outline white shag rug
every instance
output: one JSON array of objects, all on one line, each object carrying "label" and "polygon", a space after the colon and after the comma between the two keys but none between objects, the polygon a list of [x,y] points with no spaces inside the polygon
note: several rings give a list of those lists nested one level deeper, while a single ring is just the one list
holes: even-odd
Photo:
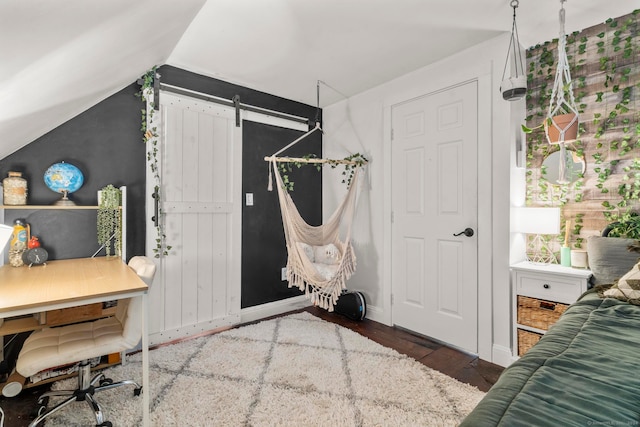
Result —
[{"label": "white shag rug", "polygon": [[[339,325],[324,321],[306,312],[302,312],[207,336],[185,341],[150,351],[151,426],[456,426],[475,406],[485,394],[476,388],[451,378]],[[141,426],[141,397],[133,397],[133,387],[126,386],[96,394],[97,399],[105,409],[105,417],[116,426]],[[95,420],[86,402],[77,402],[47,419],[46,426],[94,426]],[[141,355],[129,357],[125,366],[116,366],[105,370],[106,375],[114,380],[133,379],[141,383]],[[54,383],[53,389],[75,388],[76,378]],[[50,405],[57,401],[52,396]]]}]

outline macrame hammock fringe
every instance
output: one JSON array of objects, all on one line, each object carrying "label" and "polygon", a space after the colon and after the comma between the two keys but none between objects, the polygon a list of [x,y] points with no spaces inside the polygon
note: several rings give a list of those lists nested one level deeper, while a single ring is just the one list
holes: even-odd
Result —
[{"label": "macrame hammock fringe", "polygon": [[[275,157],[271,157],[272,167],[278,193],[288,255],[287,264],[287,278],[290,288],[296,287],[305,293],[312,303],[331,312],[343,290],[346,286],[345,282],[354,274],[356,266],[356,257],[351,242],[351,229],[355,207],[357,187],[357,180],[359,168],[356,169],[346,196],[337,209],[325,223],[319,226],[311,226],[302,218],[290,195],[286,190],[277,166]],[[318,270],[318,264],[313,262],[309,255],[310,251],[321,252],[321,256],[325,258],[332,258],[336,261],[331,267],[331,275]],[[340,240],[341,223],[346,227],[344,240]],[[337,253],[332,253],[335,247]]]}]

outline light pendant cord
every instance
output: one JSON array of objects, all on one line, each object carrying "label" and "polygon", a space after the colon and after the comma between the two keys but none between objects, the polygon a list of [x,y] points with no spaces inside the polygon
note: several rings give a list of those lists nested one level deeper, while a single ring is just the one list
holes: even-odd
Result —
[{"label": "light pendant cord", "polygon": [[519,5],[519,0],[512,0],[510,4],[513,9],[513,18],[511,36],[504,68],[503,71],[502,80],[504,80],[506,75],[506,71],[509,63],[509,52],[513,51],[513,57],[515,65],[515,77],[519,77],[518,70],[518,66],[520,66],[520,75],[524,75],[524,66],[522,60],[522,55],[521,55],[519,38],[516,21],[516,10]]}]

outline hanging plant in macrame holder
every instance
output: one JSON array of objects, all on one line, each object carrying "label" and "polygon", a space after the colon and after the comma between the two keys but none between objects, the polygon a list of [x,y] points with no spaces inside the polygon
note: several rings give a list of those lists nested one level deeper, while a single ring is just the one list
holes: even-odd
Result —
[{"label": "hanging plant in macrame holder", "polygon": [[101,189],[99,195],[99,203],[97,215],[97,239],[99,244],[104,246],[107,257],[112,254],[112,246],[115,255],[121,256],[121,217],[120,213],[121,197],[121,190],[112,185],[108,185]]}]

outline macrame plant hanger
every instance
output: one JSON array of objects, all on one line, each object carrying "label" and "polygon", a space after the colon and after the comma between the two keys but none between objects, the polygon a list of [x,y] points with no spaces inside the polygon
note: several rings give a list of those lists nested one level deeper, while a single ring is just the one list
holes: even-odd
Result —
[{"label": "macrame plant hanger", "polygon": [[[573,92],[573,87],[566,49],[565,16],[564,4],[567,0],[560,0],[561,8],[559,12],[560,31],[558,42],[558,62],[556,70],[555,78],[544,128],[549,143],[553,145],[558,145],[560,150],[559,173],[559,177],[557,181],[560,184],[566,184],[570,182],[567,176],[567,162],[566,143],[576,138],[573,135],[569,137],[568,132],[571,129],[577,129],[579,122],[579,115]],[[567,121],[563,123],[553,118],[567,116]]]}]

